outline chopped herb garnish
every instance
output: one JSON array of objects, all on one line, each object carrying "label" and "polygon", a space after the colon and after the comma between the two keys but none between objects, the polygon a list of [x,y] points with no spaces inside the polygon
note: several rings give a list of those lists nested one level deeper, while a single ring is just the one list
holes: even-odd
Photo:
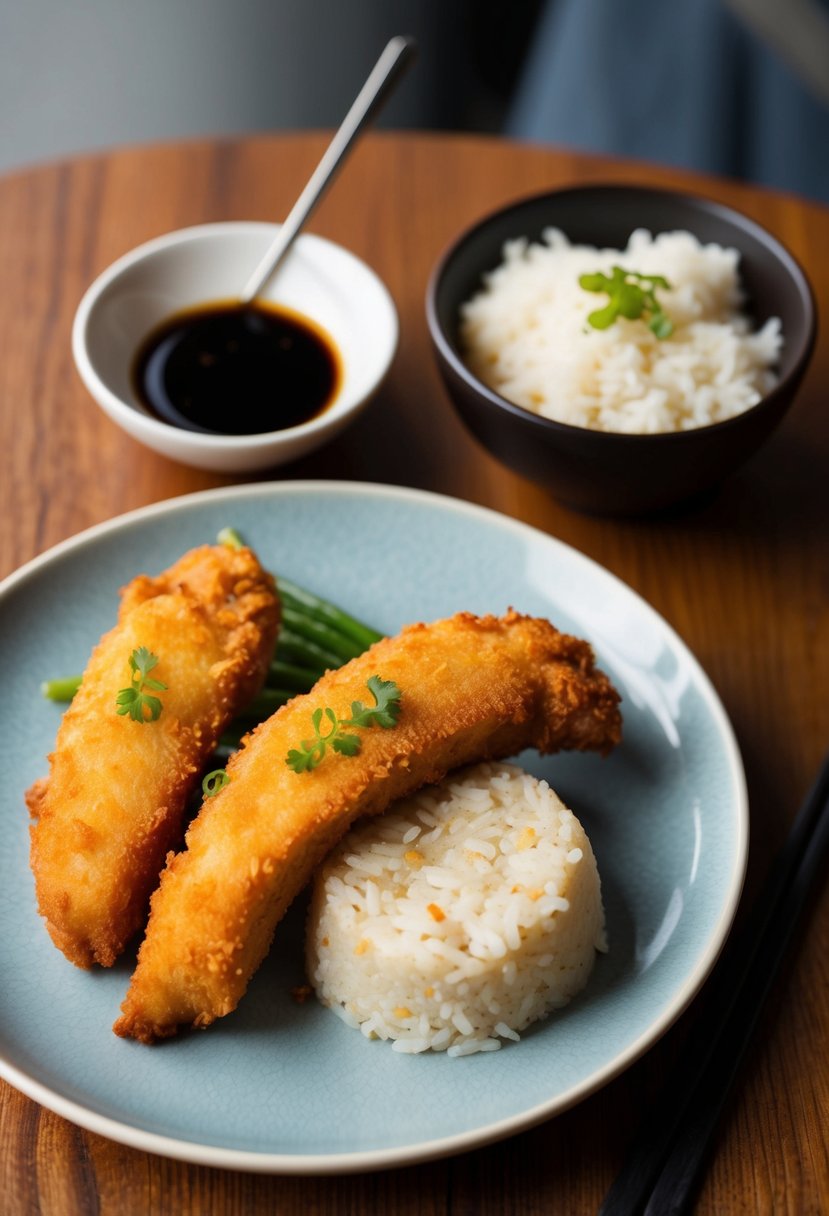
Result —
[{"label": "chopped herb garnish", "polygon": [[159,698],[151,695],[143,690],[163,691],[167,690],[167,685],[150,677],[148,673],[156,667],[159,661],[158,657],[143,646],[133,650],[128,661],[133,675],[130,686],[119,691],[116,698],[116,712],[120,715],[128,714],[135,721],[142,723],[158,720],[164,706]]},{"label": "chopped herb garnish", "polygon": [[[395,726],[399,715],[401,694],[396,682],[383,680],[377,675],[368,678],[367,686],[376,704],[367,707],[361,701],[354,701],[351,706],[351,716],[339,719],[331,708],[318,708],[311,714],[315,738],[301,742],[300,747],[289,751],[285,762],[295,772],[311,771],[320,763],[329,744],[334,751],[342,755],[351,756],[358,754],[362,743],[358,735],[349,732],[348,728],[368,728],[375,725],[385,728]],[[325,719],[330,727],[324,734],[321,728]]]},{"label": "chopped herb garnish", "polygon": [[202,783],[202,789],[205,797],[212,797],[228,784],[229,784],[231,779],[225,769],[222,768],[212,771],[205,776]]},{"label": "chopped herb garnish", "polygon": [[640,319],[647,320],[648,326],[658,339],[668,338],[673,331],[673,323],[664,311],[655,294],[657,288],[670,289],[670,283],[661,275],[644,275],[615,266],[610,277],[601,272],[582,274],[579,279],[580,286],[589,292],[606,293],[609,297],[609,304],[590,313],[587,319],[590,325],[601,330],[608,328],[621,316],[633,320]]}]

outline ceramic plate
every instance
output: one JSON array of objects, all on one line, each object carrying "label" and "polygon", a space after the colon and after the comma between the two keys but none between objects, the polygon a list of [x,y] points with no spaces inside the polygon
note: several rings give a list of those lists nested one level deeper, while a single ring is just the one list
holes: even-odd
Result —
[{"label": "ceramic plate", "polygon": [[[632,591],[586,557],[543,534],[489,511],[425,493],[373,485],[289,482],[212,491],[156,505],[95,528],[39,557],[0,586],[0,635],[4,640],[0,798],[0,1075],[38,1102],[90,1130],[141,1149],[196,1162],[260,1171],[306,1173],[339,1172],[408,1163],[474,1147],[532,1125],[578,1102],[629,1065],[663,1033],[697,991],[725,939],[739,898],[746,858],[747,807],[741,762],[727,718],[703,671],[668,625]],[[522,764],[551,783],[582,820],[594,845],[603,882],[610,950],[600,957],[588,987],[570,1006],[496,1052],[451,1060],[440,1053],[406,1056],[367,1040],[313,1000],[297,1005],[290,992],[302,982],[302,908],[293,909],[238,1010],[209,1029],[150,1048],[118,1039],[109,1030],[126,989],[133,959],[90,974],[72,967],[52,945],[37,914],[29,867],[24,789],[43,772],[61,712],[39,696],[40,680],[83,669],[91,647],[115,619],[118,588],[139,571],[157,572],[190,547],[209,541],[227,524],[239,528],[270,568],[328,596],[384,631],[461,610],[502,612],[511,605],[588,638],[623,697],[625,740],[612,757],[522,755]]]}]

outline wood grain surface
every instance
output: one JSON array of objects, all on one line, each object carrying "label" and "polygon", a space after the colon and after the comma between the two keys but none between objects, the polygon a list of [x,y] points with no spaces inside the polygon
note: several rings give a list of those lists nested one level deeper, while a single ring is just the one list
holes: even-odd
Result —
[{"label": "wood grain surface", "polygon": [[[309,227],[365,257],[387,282],[400,312],[403,336],[392,373],[370,410],[334,444],[276,474],[287,478],[348,478],[422,487],[480,503],[537,526],[588,554],[633,586],[676,628],[709,673],[732,719],[747,768],[753,834],[746,899],[756,891],[829,743],[829,409],[829,341],[823,335],[799,400],[768,444],[705,505],[668,519],[622,522],[577,515],[497,464],[468,437],[449,407],[431,359],[422,303],[429,272],[442,249],[462,227],[508,199],[557,185],[615,180],[689,187],[736,206],[769,227],[805,264],[824,315],[829,314],[829,212],[804,201],[726,182],[484,138],[414,135],[374,135],[363,142]],[[42,167],[0,180],[0,488],[0,576],[80,529],[145,504],[236,480],[186,468],[143,449],[110,423],[88,397],[74,370],[70,346],[71,319],[84,288],[113,259],[146,239],[181,226],[220,219],[282,219],[322,152],[325,136],[307,134],[127,149]],[[222,1214],[469,1216],[595,1213],[649,1100],[682,1046],[691,1012],[633,1068],[573,1110],[494,1147],[419,1167],[337,1178],[269,1178],[191,1166],[138,1152],[76,1128],[0,1082],[0,1210],[4,1215],[84,1213]],[[779,983],[719,1133],[698,1203],[699,1213],[815,1214],[829,1211],[829,983],[829,895],[824,891],[810,909],[807,925]]]}]

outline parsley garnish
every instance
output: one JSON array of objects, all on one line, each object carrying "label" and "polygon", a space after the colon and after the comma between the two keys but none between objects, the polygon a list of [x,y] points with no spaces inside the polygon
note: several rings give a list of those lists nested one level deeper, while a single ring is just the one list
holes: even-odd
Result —
[{"label": "parsley garnish", "polygon": [[587,319],[590,325],[597,329],[606,329],[620,316],[633,320],[649,316],[648,326],[658,339],[668,338],[673,331],[673,324],[656,298],[655,292],[657,288],[670,289],[670,284],[664,277],[657,275],[643,275],[614,265],[611,278],[600,272],[584,274],[579,277],[579,285],[587,291],[608,293],[609,303],[602,308],[591,312]]},{"label": "parsley garnish", "polygon": [[209,773],[203,778],[202,787],[203,793],[205,797],[212,797],[220,791],[225,786],[230,783],[230,777],[225,769],[220,768]]},{"label": "parsley garnish", "polygon": [[[300,747],[289,751],[285,762],[295,772],[311,771],[320,763],[329,744],[335,752],[351,757],[359,753],[362,744],[359,736],[348,732],[346,728],[379,726],[388,729],[396,724],[400,711],[400,690],[393,681],[385,681],[376,675],[368,679],[367,686],[376,704],[367,708],[361,701],[354,701],[351,706],[351,717],[339,719],[331,708],[318,708],[311,714],[315,738],[301,742]],[[321,729],[324,717],[331,728],[324,734]]]},{"label": "parsley garnish", "polygon": [[[149,677],[148,673],[156,667],[159,661],[158,657],[143,646],[133,650],[129,660],[132,676],[130,687],[119,690],[116,699],[116,712],[120,715],[128,714],[135,721],[142,723],[157,720],[162,712],[163,705],[159,698],[148,694],[144,690],[164,691],[168,687],[163,683]],[[147,710],[149,717],[144,714]]]}]

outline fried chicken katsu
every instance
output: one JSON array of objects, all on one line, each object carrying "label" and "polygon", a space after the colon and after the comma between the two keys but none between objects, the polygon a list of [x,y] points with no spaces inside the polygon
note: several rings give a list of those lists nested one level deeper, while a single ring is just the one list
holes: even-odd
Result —
[{"label": "fried chicken katsu", "polygon": [[[564,749],[609,751],[620,739],[619,696],[596,666],[589,644],[558,632],[549,622],[511,612],[501,618],[463,613],[430,625],[416,624],[320,679],[310,693],[296,697],[255,730],[227,767],[229,782],[205,804],[187,832],[185,851],[170,857],[152,901],[146,936],[115,1033],[148,1042],[174,1034],[180,1025],[204,1027],[235,1008],[268,949],[278,922],[321,860],[358,816],[377,815],[399,798],[467,763],[509,756],[531,746],[548,753]],[[330,750],[312,771],[297,772],[285,762],[288,753],[313,737],[312,714],[330,708],[337,718],[348,717],[374,675],[399,686],[399,717],[389,729],[361,729],[359,753],[347,756]]]},{"label": "fried chicken katsu", "polygon": [[[279,622],[279,604],[274,582],[250,550],[207,546],[190,551],[159,577],[138,576],[123,590],[118,622],[93,651],[79,690],[61,722],[48,776],[37,781],[25,795],[32,816],[31,857],[39,909],[54,943],[79,967],[110,966],[146,919],[147,905],[169,849],[181,839],[185,811],[196,780],[227,724],[261,687],[271,657]],[[147,673],[158,713],[128,692],[126,709],[118,705],[120,690],[141,687],[130,657],[150,653]]]}]

